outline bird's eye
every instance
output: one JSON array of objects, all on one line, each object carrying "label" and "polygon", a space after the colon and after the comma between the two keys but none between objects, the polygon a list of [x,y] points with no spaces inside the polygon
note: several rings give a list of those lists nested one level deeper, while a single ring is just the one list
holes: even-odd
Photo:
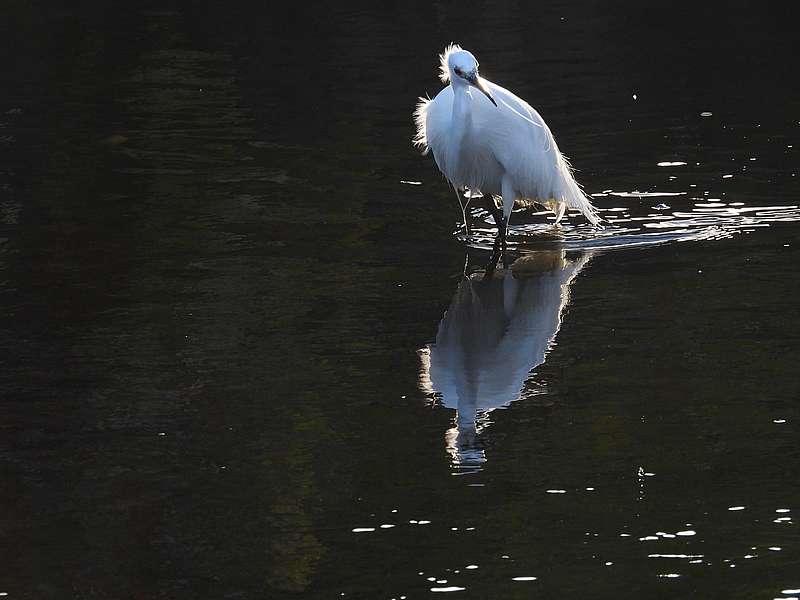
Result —
[{"label": "bird's eye", "polygon": [[462,76],[463,74],[462,70],[458,67],[455,67],[454,70],[457,75]]}]

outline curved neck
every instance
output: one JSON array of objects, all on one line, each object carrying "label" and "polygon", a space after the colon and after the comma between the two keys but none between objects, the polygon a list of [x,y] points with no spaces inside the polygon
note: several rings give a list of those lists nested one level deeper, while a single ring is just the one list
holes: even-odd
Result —
[{"label": "curved neck", "polygon": [[470,128],[472,123],[472,119],[470,103],[471,99],[468,92],[468,86],[464,84],[456,83],[451,82],[454,96],[453,101],[451,121],[451,128],[452,134],[457,142],[460,143],[466,133]]}]

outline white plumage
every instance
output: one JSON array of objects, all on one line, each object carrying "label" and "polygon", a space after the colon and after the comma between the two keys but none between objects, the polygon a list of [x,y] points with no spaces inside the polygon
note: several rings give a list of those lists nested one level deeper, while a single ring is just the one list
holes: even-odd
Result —
[{"label": "white plumage", "polygon": [[560,151],[550,130],[538,112],[526,102],[501,86],[478,76],[478,62],[473,55],[456,45],[449,45],[441,56],[440,78],[449,84],[432,100],[421,97],[414,114],[417,128],[415,144],[432,153],[439,170],[458,191],[468,187],[473,193],[479,191],[492,203],[489,207],[497,220],[500,215],[491,199],[495,196],[502,196],[502,217],[498,223],[499,237],[504,239],[509,217],[515,202],[523,204],[537,203],[553,211],[558,224],[567,208],[578,209],[593,226],[600,223],[597,211],[574,178],[570,164]]}]

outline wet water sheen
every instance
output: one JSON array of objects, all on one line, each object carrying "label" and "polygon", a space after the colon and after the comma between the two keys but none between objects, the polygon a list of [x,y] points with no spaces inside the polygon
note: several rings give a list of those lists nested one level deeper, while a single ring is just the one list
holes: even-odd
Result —
[{"label": "wet water sheen", "polygon": [[[376,6],[162,3],[89,2],[61,9],[11,1],[0,27],[4,74],[0,95],[0,550],[0,594],[9,598],[688,598],[790,598],[800,596],[800,488],[797,266],[800,243],[800,93],[790,65],[798,50],[797,9],[737,2],[722,9],[634,3],[449,4]],[[411,113],[416,96],[438,92],[436,53],[453,39],[477,53],[485,76],[521,94],[543,114],[607,223],[597,231],[572,214],[558,229],[546,213],[513,213],[508,266],[483,277],[494,234],[491,216],[471,204],[467,234],[453,196],[430,159],[413,150]]]}]

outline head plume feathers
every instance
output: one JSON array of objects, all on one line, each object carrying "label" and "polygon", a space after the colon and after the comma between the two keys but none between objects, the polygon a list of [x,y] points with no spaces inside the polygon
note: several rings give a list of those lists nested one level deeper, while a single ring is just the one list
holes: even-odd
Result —
[{"label": "head plume feathers", "polygon": [[458,51],[463,50],[457,43],[450,43],[439,56],[440,60],[440,72],[439,76],[441,81],[446,84],[449,81],[450,77],[448,61],[451,54]]}]

